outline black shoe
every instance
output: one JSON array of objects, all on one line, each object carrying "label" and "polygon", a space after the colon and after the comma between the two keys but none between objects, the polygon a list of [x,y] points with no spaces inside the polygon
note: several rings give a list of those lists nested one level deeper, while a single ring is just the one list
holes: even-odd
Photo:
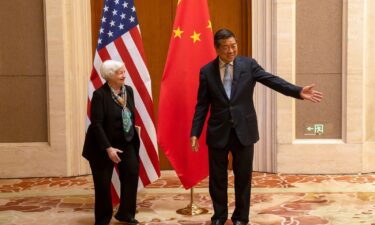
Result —
[{"label": "black shoe", "polygon": [[95,225],[108,225],[111,223],[109,222],[95,222]]},{"label": "black shoe", "polygon": [[111,218],[108,219],[100,221],[97,221],[96,220],[95,225],[109,225],[110,223]]},{"label": "black shoe", "polygon": [[114,216],[118,221],[123,222],[126,224],[131,225],[135,225],[139,224],[139,220],[138,222],[135,218],[128,219],[122,218],[117,215]]},{"label": "black shoe", "polygon": [[247,225],[248,223],[243,221],[235,220],[233,221],[233,225]]},{"label": "black shoe", "polygon": [[225,225],[225,222],[227,221],[217,220],[212,220],[212,221],[211,225]]}]

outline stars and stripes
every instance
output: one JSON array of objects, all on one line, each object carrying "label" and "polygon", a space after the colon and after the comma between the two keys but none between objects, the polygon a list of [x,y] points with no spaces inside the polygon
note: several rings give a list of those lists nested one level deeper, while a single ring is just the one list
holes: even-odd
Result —
[{"label": "stars and stripes", "polygon": [[[136,125],[141,127],[140,137],[141,143],[139,155],[140,159],[140,166],[139,189],[155,180],[160,176],[159,159],[157,149],[156,132],[154,124],[153,103],[152,96],[150,75],[147,68],[144,52],[136,11],[133,0],[105,0],[101,20],[101,26],[99,30],[99,37],[89,84],[88,108],[87,113],[87,127],[90,123],[90,104],[93,92],[105,82],[100,75],[100,65],[106,60],[111,59],[124,62],[126,69],[126,78],[125,83],[133,88],[136,108]],[[119,198],[119,180],[117,171],[115,169],[112,178],[113,203],[117,205]]]}]

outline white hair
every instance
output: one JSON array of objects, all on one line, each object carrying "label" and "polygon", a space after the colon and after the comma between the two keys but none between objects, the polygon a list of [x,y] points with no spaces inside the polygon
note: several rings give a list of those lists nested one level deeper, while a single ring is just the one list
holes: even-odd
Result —
[{"label": "white hair", "polygon": [[110,77],[114,76],[117,70],[124,66],[124,63],[122,62],[117,61],[113,60],[108,60],[104,61],[100,68],[100,72],[102,77],[107,81]]}]

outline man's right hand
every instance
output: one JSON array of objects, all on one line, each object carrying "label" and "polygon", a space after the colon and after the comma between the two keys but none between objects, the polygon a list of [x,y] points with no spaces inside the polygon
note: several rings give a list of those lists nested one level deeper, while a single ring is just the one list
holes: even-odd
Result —
[{"label": "man's right hand", "polygon": [[118,153],[122,153],[124,152],[116,148],[110,147],[106,149],[107,153],[109,157],[113,162],[117,164],[117,163],[121,162],[121,160],[119,156],[118,157]]},{"label": "man's right hand", "polygon": [[198,152],[199,148],[198,138],[196,136],[192,136],[190,139],[190,143],[191,145],[192,151],[197,152]]}]

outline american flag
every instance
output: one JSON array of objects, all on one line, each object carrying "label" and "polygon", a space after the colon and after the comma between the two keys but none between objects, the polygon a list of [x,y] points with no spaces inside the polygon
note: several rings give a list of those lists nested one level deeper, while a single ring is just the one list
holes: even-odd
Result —
[{"label": "american flag", "polygon": [[[150,76],[146,64],[143,47],[136,11],[133,0],[105,0],[101,20],[101,24],[98,41],[88,88],[87,127],[90,123],[90,104],[93,92],[100,87],[105,82],[100,75],[100,65],[106,60],[111,59],[124,62],[126,69],[126,76],[125,83],[133,88],[136,108],[136,125],[141,127],[140,137],[141,143],[139,155],[140,159],[140,168],[139,183],[138,190],[155,180],[160,176],[159,160],[157,149],[157,140],[154,122],[153,105]],[[120,185],[118,174],[115,169],[112,178],[112,193],[114,205],[118,203],[120,191]]]}]

